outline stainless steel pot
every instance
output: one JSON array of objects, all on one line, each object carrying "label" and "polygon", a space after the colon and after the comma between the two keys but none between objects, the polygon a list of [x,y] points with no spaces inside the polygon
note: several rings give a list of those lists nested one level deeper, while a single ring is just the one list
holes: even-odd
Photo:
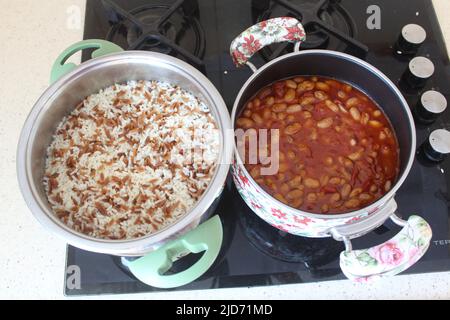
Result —
[{"label": "stainless steel pot", "polygon": [[[103,40],[87,40],[73,45],[61,54],[53,66],[52,75],[53,82],[34,105],[24,125],[18,145],[17,158],[17,168],[19,184],[27,205],[40,223],[48,229],[72,245],[85,250],[121,256],[141,256],[162,246],[158,263],[152,263],[157,267],[154,273],[160,274],[161,269],[168,269],[173,255],[179,255],[195,251],[211,251],[203,256],[210,256],[197,266],[195,276],[213,262],[218,253],[222,239],[220,219],[216,218],[203,225],[199,233],[204,239],[198,240],[198,235],[192,233],[181,240],[197,238],[197,243],[191,243],[192,247],[180,240],[174,244],[169,242],[184,235],[210,216],[215,203],[222,191],[228,173],[233,151],[233,139],[228,111],[222,98],[210,81],[196,69],[181,60],[159,53],[139,51],[124,51],[119,47]],[[221,148],[218,166],[209,186],[194,208],[182,218],[171,225],[153,234],[135,240],[105,240],[93,238],[70,229],[54,215],[47,200],[42,181],[45,167],[46,150],[50,143],[56,127],[63,117],[70,113],[85,97],[116,83],[123,83],[129,80],[155,80],[166,81],[179,86],[193,93],[207,104],[219,127]],[[78,66],[64,63],[77,51],[94,47],[93,59]],[[166,276],[166,283],[158,286],[179,285],[179,281],[168,280]],[[156,257],[150,257],[144,264],[144,269],[149,267]],[[188,276],[193,279],[188,269],[182,278],[185,283]]]},{"label": "stainless steel pot", "polygon": [[[247,64],[254,72],[241,89],[234,103],[232,115],[233,126],[245,104],[263,87],[281,79],[304,75],[324,76],[346,82],[366,93],[370,97],[380,106],[391,121],[399,142],[400,152],[400,176],[389,192],[376,202],[363,209],[344,214],[317,214],[306,212],[287,206],[269,195],[256,183],[246,169],[236,146],[235,155],[236,159],[233,168],[234,179],[241,195],[254,212],[273,226],[295,235],[310,237],[331,237],[345,242],[347,251],[341,254],[341,267],[348,277],[359,281],[365,279],[398,273],[419,259],[427,250],[431,237],[431,228],[421,217],[413,216],[407,221],[400,220],[395,213],[397,206],[393,197],[405,180],[413,164],[416,145],[416,136],[414,122],[407,103],[398,89],[383,73],[363,60],[339,52],[323,50],[313,50],[299,51],[299,46],[305,37],[303,28],[297,19],[283,17],[264,21],[246,30],[232,42],[230,51],[237,66]],[[384,223],[389,218],[404,228],[401,233],[387,243],[369,249],[356,251],[352,250],[350,239],[366,234]],[[283,41],[295,42],[295,52],[279,57],[258,69],[247,61],[255,52],[266,45]],[[408,241],[401,241],[406,234],[412,235]],[[361,257],[365,257],[371,264],[363,266],[364,262]],[[383,255],[394,255],[388,259]]]}]

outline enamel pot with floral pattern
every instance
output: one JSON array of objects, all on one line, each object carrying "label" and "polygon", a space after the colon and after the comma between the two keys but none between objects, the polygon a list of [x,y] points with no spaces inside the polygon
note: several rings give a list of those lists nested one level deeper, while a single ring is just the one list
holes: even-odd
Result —
[{"label": "enamel pot with floral pattern", "polygon": [[[416,145],[416,133],[413,119],[407,103],[397,87],[380,71],[366,62],[355,57],[339,52],[324,50],[311,50],[299,51],[299,47],[306,37],[303,27],[296,19],[288,17],[280,17],[261,22],[247,29],[232,42],[230,50],[233,60],[237,67],[247,64],[254,72],[241,89],[234,104],[232,115],[233,127],[245,104],[263,87],[281,79],[304,75],[311,75],[332,78],[348,83],[364,92],[381,106],[395,129],[400,149],[400,170],[397,180],[383,197],[366,207],[359,210],[343,214],[318,214],[306,212],[290,207],[272,197],[257,184],[246,169],[236,146],[234,163],[232,167],[233,178],[239,192],[247,204],[257,215],[276,228],[295,235],[307,237],[332,237],[339,241],[344,241],[346,249],[340,256],[340,266],[347,277],[356,281],[362,281],[397,274],[408,268],[424,255],[429,246],[432,234],[429,224],[422,218],[416,215],[410,215],[406,221],[398,217],[395,195],[407,177],[413,164]],[[385,243],[368,249],[352,250],[351,239],[361,236],[377,228],[389,219],[403,228],[395,237]],[[258,69],[248,61],[252,55],[263,47],[275,43],[285,41],[295,43],[294,52],[275,59]]]}]

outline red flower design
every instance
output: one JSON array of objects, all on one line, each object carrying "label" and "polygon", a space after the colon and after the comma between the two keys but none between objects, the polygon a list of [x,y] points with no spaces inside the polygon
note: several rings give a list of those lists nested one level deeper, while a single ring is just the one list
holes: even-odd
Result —
[{"label": "red flower design", "polygon": [[256,209],[258,209],[262,208],[262,206],[252,201],[251,202],[251,206]]},{"label": "red flower design", "polygon": [[249,185],[249,179],[244,175],[240,174],[239,177],[240,182],[241,180],[241,185],[244,187]]},{"label": "red flower design", "polygon": [[281,230],[285,232],[289,232],[288,231],[283,225],[272,225],[272,226]]},{"label": "red flower design", "polygon": [[355,217],[354,217],[344,223],[347,224],[353,224],[351,223],[356,222],[362,219],[360,218],[362,217],[357,217],[359,216]]},{"label": "red flower design", "polygon": [[267,24],[267,20],[265,20],[259,23],[260,30],[261,29],[262,29],[266,28]]},{"label": "red flower design", "polygon": [[307,217],[301,218],[302,219],[298,218],[300,217],[294,216],[294,221],[297,223],[305,225],[303,226],[308,226],[309,223],[313,221]]},{"label": "red flower design", "polygon": [[249,35],[251,36],[244,38],[245,43],[242,44],[242,47],[246,50],[248,54],[252,54],[259,50],[261,47],[259,40],[255,39],[253,35]]},{"label": "red flower design", "polygon": [[305,34],[303,30],[297,26],[293,26],[295,27],[286,27],[287,31],[288,29],[288,34],[284,37],[285,39],[293,41],[297,41],[302,40],[305,36]]},{"label": "red flower design", "polygon": [[235,64],[237,64],[246,63],[244,62],[248,59],[247,58],[242,52],[238,50],[234,50],[232,53],[233,60]]},{"label": "red flower design", "polygon": [[384,264],[392,266],[396,266],[401,263],[404,255],[400,248],[397,247],[395,243],[389,242],[377,248],[377,249],[374,254],[376,260]]},{"label": "red flower design", "polygon": [[284,219],[284,220],[288,219],[286,217],[286,213],[283,213],[281,210],[272,208],[271,211],[272,211],[272,215],[280,219]]}]

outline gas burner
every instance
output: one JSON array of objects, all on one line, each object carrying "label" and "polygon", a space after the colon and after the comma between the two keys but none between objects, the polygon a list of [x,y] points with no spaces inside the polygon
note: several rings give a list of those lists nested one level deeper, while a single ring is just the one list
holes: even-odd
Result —
[{"label": "gas burner", "polygon": [[144,50],[158,52],[175,56],[180,56],[189,63],[194,64],[197,68],[204,69],[204,64],[202,60],[205,52],[205,34],[197,18],[194,16],[198,14],[198,5],[197,0],[178,0],[173,5],[162,4],[156,5],[150,4],[146,4],[128,11],[122,8],[112,0],[102,0],[102,4],[106,9],[109,22],[112,26],[107,35],[106,39],[124,47],[130,50]]},{"label": "gas burner", "polygon": [[[295,17],[302,22],[307,34],[306,41],[302,43],[300,50],[311,49],[327,49],[339,51],[349,51],[354,54],[364,57],[368,51],[368,47],[354,39],[356,35],[356,25],[348,12],[339,4],[340,0],[305,0],[301,1],[297,0],[288,1],[284,0],[252,0],[253,17],[255,22],[266,20],[274,17],[285,16]],[[282,43],[263,48],[260,52],[264,59],[271,60],[281,55],[292,52],[293,48],[293,44]]]}]

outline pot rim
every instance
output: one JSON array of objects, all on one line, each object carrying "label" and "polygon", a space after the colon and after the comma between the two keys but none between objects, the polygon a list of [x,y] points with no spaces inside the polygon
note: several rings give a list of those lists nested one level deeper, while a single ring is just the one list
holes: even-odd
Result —
[{"label": "pot rim", "polygon": [[[225,102],[215,86],[201,72],[182,60],[160,53],[134,50],[111,54],[84,62],[75,69],[52,84],[48,87],[33,106],[23,126],[20,136],[17,151],[17,163],[16,167],[20,189],[29,209],[40,223],[72,245],[90,251],[120,255],[133,254],[148,250],[151,246],[168,239],[172,236],[176,235],[202,216],[208,209],[216,198],[221,194],[229,171],[229,166],[233,157],[231,121]],[[140,238],[123,240],[110,240],[91,237],[76,231],[67,226],[56,217],[51,210],[46,209],[37,193],[36,187],[32,180],[31,150],[32,146],[30,139],[34,139],[37,128],[36,120],[43,115],[43,110],[49,107],[53,99],[61,93],[69,83],[73,82],[85,73],[94,69],[119,62],[123,63],[129,60],[149,60],[163,64],[176,69],[199,86],[214,105],[209,107],[216,110],[217,116],[216,120],[220,129],[220,139],[221,147],[216,169],[213,177],[204,193],[193,208],[179,219],[158,231]]]},{"label": "pot rim", "polygon": [[416,146],[416,132],[413,117],[408,104],[405,98],[395,84],[383,73],[378,69],[365,61],[351,55],[337,51],[317,49],[310,49],[312,50],[297,51],[281,56],[267,63],[255,71],[245,83],[239,92],[235,100],[231,116],[233,130],[235,127],[235,122],[238,104],[243,94],[251,82],[255,80],[263,71],[282,60],[293,56],[314,55],[327,55],[348,60],[361,66],[379,77],[389,88],[395,92],[404,108],[409,120],[411,139],[411,146],[407,163],[405,169],[392,188],[389,192],[375,202],[361,209],[341,214],[320,214],[303,211],[289,206],[276,199],[266,192],[251,176],[244,165],[237,148],[236,141],[234,141],[234,152],[237,163],[245,173],[247,177],[259,193],[268,198],[284,210],[289,211],[300,216],[305,216],[316,219],[328,220],[345,219],[354,217],[368,212],[371,213],[377,209],[381,208],[389,200],[394,198],[395,194],[407,177],[413,165]]}]

